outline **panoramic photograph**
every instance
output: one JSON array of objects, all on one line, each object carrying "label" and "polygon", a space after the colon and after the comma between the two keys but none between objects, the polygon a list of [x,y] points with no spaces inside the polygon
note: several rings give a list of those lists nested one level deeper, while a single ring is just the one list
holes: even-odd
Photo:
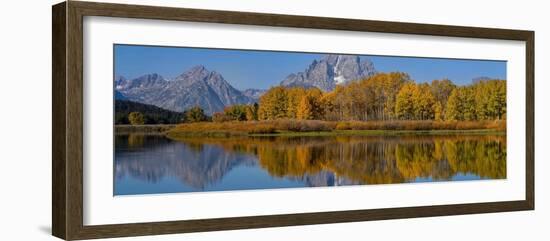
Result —
[{"label": "panoramic photograph", "polygon": [[114,195],[124,195],[304,188],[389,184],[404,185],[416,183],[493,180],[506,178],[506,61],[369,55],[365,53],[357,54],[317,53],[134,45],[115,44],[113,81],[114,127]]}]

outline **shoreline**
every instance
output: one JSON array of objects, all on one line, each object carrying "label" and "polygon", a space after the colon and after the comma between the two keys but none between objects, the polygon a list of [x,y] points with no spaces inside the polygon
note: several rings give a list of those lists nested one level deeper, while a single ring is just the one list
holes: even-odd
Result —
[{"label": "shoreline", "polygon": [[439,135],[462,134],[495,134],[504,135],[506,131],[501,131],[489,129],[478,129],[474,130],[343,130],[323,131],[301,132],[282,132],[270,134],[250,134],[247,136],[348,136],[352,135],[365,136],[388,136],[411,135]]},{"label": "shoreline", "polygon": [[411,136],[415,135],[419,136],[434,135],[506,135],[506,132],[492,129],[479,129],[477,130],[345,130],[323,131],[315,131],[299,132],[283,131],[275,133],[257,134],[253,134],[241,132],[169,132],[165,133],[165,136],[171,139],[176,139],[194,137],[218,137],[222,138],[227,137],[303,137],[312,137],[349,136],[402,136],[406,135]]},{"label": "shoreline", "polygon": [[483,135],[487,134],[500,135],[506,135],[506,121],[491,121],[449,122],[427,121],[403,121],[383,122],[379,121],[365,122],[344,122],[314,121],[278,120],[273,121],[227,122],[202,122],[178,124],[132,125],[114,125],[115,135],[122,134],[155,134],[164,135],[169,138],[176,139],[186,137],[219,137],[242,136],[256,137],[297,136],[388,136],[411,135]]},{"label": "shoreline", "polygon": [[168,131],[176,127],[178,125],[174,124],[157,124],[153,125],[114,125],[114,131],[115,135],[118,134],[163,134]]},{"label": "shoreline", "polygon": [[506,129],[506,121],[455,121],[449,122],[424,120],[426,121],[329,121],[281,119],[279,120],[249,121],[237,122],[205,122],[187,123],[178,125],[174,128],[166,132],[167,136],[175,138],[189,136],[323,136],[354,135],[431,135],[454,134],[468,134],[505,133]]}]

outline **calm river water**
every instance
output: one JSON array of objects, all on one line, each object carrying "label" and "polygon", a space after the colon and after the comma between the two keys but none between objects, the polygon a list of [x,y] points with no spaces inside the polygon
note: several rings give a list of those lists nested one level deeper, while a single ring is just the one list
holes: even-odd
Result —
[{"label": "calm river water", "polygon": [[506,179],[506,137],[501,135],[408,136],[386,136],[368,137],[364,136],[312,137],[243,137],[221,138],[192,138],[176,141],[157,135],[132,135],[115,135],[114,191],[116,195],[238,190],[353,185],[491,179]]}]

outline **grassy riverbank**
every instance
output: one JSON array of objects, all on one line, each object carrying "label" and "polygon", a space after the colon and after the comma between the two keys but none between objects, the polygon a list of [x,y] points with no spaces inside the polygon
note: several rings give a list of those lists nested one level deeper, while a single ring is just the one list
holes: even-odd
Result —
[{"label": "grassy riverbank", "polygon": [[135,133],[150,134],[162,134],[176,127],[176,125],[168,124],[169,125],[159,124],[157,125],[115,125],[115,133],[118,134],[131,134]]},{"label": "grassy riverbank", "polygon": [[365,122],[353,121],[339,122],[308,120],[277,120],[273,121],[224,122],[220,123],[206,122],[180,124],[165,133],[168,137],[176,139],[191,136],[322,136],[345,135],[409,135],[413,134],[422,135],[436,135],[459,134],[463,133],[472,134],[501,133],[505,133],[506,127],[506,121],[459,121],[449,122],[427,121],[369,121]]}]

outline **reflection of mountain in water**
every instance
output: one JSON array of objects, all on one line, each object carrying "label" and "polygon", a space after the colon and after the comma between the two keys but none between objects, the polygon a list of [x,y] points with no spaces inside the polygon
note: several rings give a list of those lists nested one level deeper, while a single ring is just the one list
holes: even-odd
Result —
[{"label": "reflection of mountain in water", "polygon": [[[273,180],[284,179],[299,182],[306,186],[331,186],[365,184],[380,184],[413,182],[421,180],[452,180],[460,176],[469,175],[471,179],[487,178],[494,179],[506,178],[506,136],[414,136],[380,137],[343,136],[335,137],[271,137],[189,138],[175,142],[160,136],[117,136],[116,147],[116,177],[127,175],[149,182],[157,182],[162,178],[168,176],[176,177],[185,184],[194,188],[203,190],[208,187],[223,182],[223,178],[235,168],[243,165],[255,168],[259,172],[267,172]],[[243,176],[241,182],[255,182],[254,177]]]},{"label": "reflection of mountain in water", "polygon": [[[211,145],[188,145],[181,143],[169,141],[161,137],[141,136],[137,138],[145,138],[145,142],[149,145],[147,148],[141,148],[129,145],[124,140],[125,136],[119,136],[117,139],[117,146],[115,174],[118,178],[124,175],[130,175],[135,178],[149,182],[157,182],[165,176],[173,176],[190,186],[197,189],[203,189],[207,186],[221,180],[226,173],[230,171],[233,167],[241,165],[254,165],[255,161],[254,156],[241,153],[227,152],[220,147]],[[118,146],[126,146],[128,149],[119,148]]]},{"label": "reflection of mountain in water", "polygon": [[315,175],[307,174],[302,177],[297,177],[296,179],[303,181],[310,187],[316,187],[333,186],[356,185],[360,183],[341,177],[338,177],[334,172],[326,171],[321,171]]}]

